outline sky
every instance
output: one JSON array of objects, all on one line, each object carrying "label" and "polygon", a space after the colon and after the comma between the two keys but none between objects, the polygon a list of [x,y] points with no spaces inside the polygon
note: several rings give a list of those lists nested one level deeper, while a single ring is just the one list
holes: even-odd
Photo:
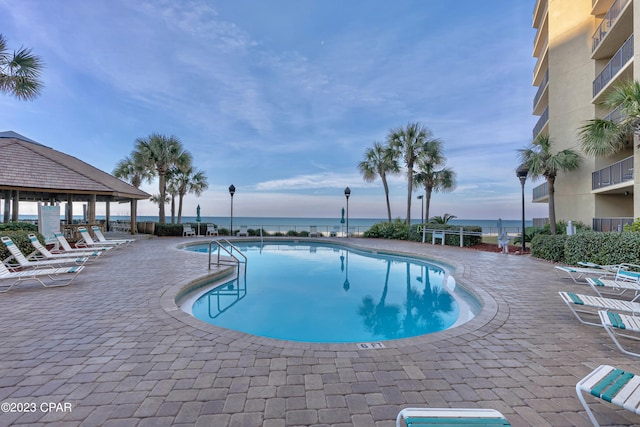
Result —
[{"label": "sky", "polygon": [[[514,172],[518,165],[517,149],[529,145],[537,118],[531,114],[534,94],[532,48],[535,31],[530,24],[535,0],[458,0],[400,1],[289,0],[257,1],[239,0],[64,0],[0,0],[0,29],[11,50],[27,46],[45,62],[42,95],[30,102],[0,94],[0,131],[14,131],[40,143],[76,157],[108,173],[134,149],[135,140],[156,133],[177,137],[193,156],[195,167],[207,174],[209,189],[199,197],[187,195],[183,215],[195,215],[195,206],[200,204],[203,216],[228,216],[230,208],[229,185],[235,185],[234,216],[304,217],[335,217],[345,205],[344,188],[350,187],[349,214],[355,218],[386,218],[386,206],[381,181],[365,182],[357,166],[374,142],[384,142],[390,130],[420,121],[442,142],[448,166],[457,173],[457,186],[453,192],[432,194],[430,216],[448,213],[464,219],[517,219],[521,217],[521,186]],[[402,174],[389,178],[392,216],[406,218],[407,176]],[[531,204],[532,188],[542,182],[526,182],[526,218],[547,217],[547,204]],[[412,218],[421,218],[420,187],[412,196]],[[157,215],[158,207],[145,200],[139,204],[139,215]],[[129,215],[126,205],[111,206],[111,215]],[[140,187],[151,194],[159,193],[156,181]]]}]

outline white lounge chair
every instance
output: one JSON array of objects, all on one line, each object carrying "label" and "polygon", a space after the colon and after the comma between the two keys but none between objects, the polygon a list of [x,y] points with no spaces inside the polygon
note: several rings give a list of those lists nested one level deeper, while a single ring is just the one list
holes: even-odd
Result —
[{"label": "white lounge chair", "polygon": [[194,236],[196,235],[195,231],[190,225],[186,224],[184,224],[183,227],[183,237],[188,236]]},{"label": "white lounge chair", "polygon": [[[597,316],[597,310],[610,310],[618,312],[635,313],[640,313],[640,303],[621,300],[563,292],[558,292],[563,300],[581,323],[589,325],[601,326],[600,322],[596,323],[585,320],[579,313],[593,315]],[[585,310],[589,308],[592,310]]]},{"label": "white lounge chair", "polygon": [[628,291],[633,291],[634,295],[631,301],[635,301],[640,295],[640,285],[637,281],[621,280],[615,280],[614,275],[609,278],[593,278],[589,277],[585,280],[599,296],[604,297],[604,294],[614,295],[619,297],[624,295]]},{"label": "white lounge chair", "polygon": [[218,236],[219,234],[219,232],[217,226],[213,224],[207,224],[206,234],[207,236],[211,235],[215,235]]},{"label": "white lounge chair", "polygon": [[62,266],[65,264],[83,265],[88,259],[87,257],[70,257],[51,260],[29,261],[25,256],[10,238],[6,236],[2,236],[0,239],[5,245],[11,254],[8,260],[4,260],[5,263],[12,259],[16,261],[17,265],[14,263],[8,266],[11,268],[14,267],[23,267],[21,268],[29,267],[34,268],[58,266]]},{"label": "white lounge chair", "polygon": [[72,248],[62,233],[58,232],[54,232],[54,236],[56,237],[57,241],[57,245],[50,251],[53,253],[67,253],[71,255],[78,256],[96,256],[95,253],[101,253],[114,248],[112,247],[97,247],[88,249],[86,248]]},{"label": "white lounge chair", "polygon": [[[30,269],[13,272],[8,270],[6,266],[0,262],[0,293],[6,292],[19,283],[23,281],[34,281],[38,282],[45,287],[54,287],[65,286],[71,283],[76,276],[84,269],[84,266],[78,266],[57,268],[37,269]],[[49,278],[48,282],[44,282],[44,278]]]},{"label": "white lounge chair", "polygon": [[577,383],[576,388],[577,396],[594,426],[600,426],[584,397],[584,394],[588,394],[613,404],[640,415],[640,377],[629,372],[607,365],[601,365],[594,370]]},{"label": "white lounge chair", "polygon": [[461,408],[406,408],[401,410],[396,419],[396,427],[401,427],[405,425],[409,427],[428,426],[450,426],[454,425],[465,426],[512,426],[503,414],[496,410],[491,409]]},{"label": "white lounge chair", "polygon": [[556,271],[560,277],[564,278],[568,278],[572,280],[576,283],[586,283],[587,276],[601,277],[608,273],[613,276],[613,272],[598,268],[583,267],[563,266],[555,266]]},{"label": "white lounge chair", "polygon": [[241,225],[239,229],[238,236],[249,236],[248,231],[248,226],[244,225]]},{"label": "white lounge chair", "polygon": [[81,247],[86,248],[97,249],[103,247],[120,247],[123,243],[111,243],[103,242],[99,243],[94,241],[86,228],[82,227],[78,227],[77,231],[81,234],[82,239],[76,243],[76,247]]},{"label": "white lounge chair", "polygon": [[27,260],[34,261],[48,259],[63,259],[73,257],[88,257],[88,262],[96,259],[103,253],[100,251],[85,251],[78,253],[52,253],[44,246],[40,242],[35,234],[28,234],[31,244],[36,250],[27,256]]},{"label": "white lounge chair", "polygon": [[99,243],[117,243],[128,244],[132,243],[136,241],[136,239],[109,239],[105,238],[105,237],[100,228],[100,227],[96,226],[92,226],[91,228]]},{"label": "white lounge chair", "polygon": [[636,340],[640,340],[640,317],[611,311],[599,310],[598,312],[602,325],[617,346],[623,353],[637,357],[640,357],[640,353],[637,353],[626,350],[618,339],[620,337]]}]

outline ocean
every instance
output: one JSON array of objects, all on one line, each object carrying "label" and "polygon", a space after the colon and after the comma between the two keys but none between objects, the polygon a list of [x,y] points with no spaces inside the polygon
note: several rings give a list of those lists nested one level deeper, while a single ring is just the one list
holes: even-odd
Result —
[{"label": "ocean", "polygon": [[[237,229],[240,225],[245,225],[252,230],[261,228],[269,232],[281,232],[285,233],[290,230],[299,231],[308,231],[310,226],[316,226],[319,232],[327,232],[346,226],[340,222],[341,218],[308,218],[286,217],[233,217],[233,228]],[[497,220],[455,219],[448,223],[461,226],[465,225],[482,227],[483,234],[497,234]],[[374,224],[385,221],[387,219],[373,218],[349,218],[349,228],[356,232],[364,232]],[[214,223],[220,228],[230,228],[230,217],[201,217],[201,223]],[[520,233],[522,220],[502,220],[503,226],[508,233]],[[138,216],[137,222],[158,222],[158,216]],[[182,223],[196,222],[196,216],[182,216]],[[20,215],[20,220],[37,220],[37,215]],[[129,220],[128,216],[112,216],[110,220]],[[525,227],[533,226],[532,220],[525,220]],[[413,218],[411,223],[416,224],[421,220]],[[97,216],[97,220],[104,220],[105,216]],[[170,223],[171,217],[167,215],[167,222]],[[82,220],[82,216],[78,216],[74,219]]]}]

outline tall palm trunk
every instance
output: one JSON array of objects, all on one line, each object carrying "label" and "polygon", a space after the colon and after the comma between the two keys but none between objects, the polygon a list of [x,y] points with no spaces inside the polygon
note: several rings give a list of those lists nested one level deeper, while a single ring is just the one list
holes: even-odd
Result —
[{"label": "tall palm trunk", "polygon": [[387,207],[388,221],[390,223],[392,222],[391,213],[390,203],[389,194],[389,189],[388,184],[386,180],[386,176],[382,175],[381,174],[381,178],[383,185],[385,193],[386,203]]},{"label": "tall palm trunk", "polygon": [[552,235],[556,235],[556,227],[555,204],[555,190],[554,186],[555,182],[555,177],[549,176],[547,179],[549,197],[549,201],[548,206],[549,211],[548,216],[549,214],[550,231]]},{"label": "tall palm trunk", "polygon": [[164,224],[166,223],[165,206],[164,202],[166,198],[166,184],[165,173],[159,173],[159,192],[160,196],[159,207],[159,223]]},{"label": "tall palm trunk", "polygon": [[432,195],[433,187],[427,186],[425,189],[426,198],[425,205],[425,222],[429,222],[430,202],[431,197]]},{"label": "tall palm trunk", "polygon": [[183,196],[185,196],[181,193],[179,193],[178,196],[178,224],[182,223],[181,222],[182,215],[183,201]]},{"label": "tall palm trunk", "polygon": [[411,222],[411,206],[413,190],[413,163],[407,165],[407,175],[408,187],[407,192],[408,190],[407,199],[407,212],[406,223],[410,228]]}]

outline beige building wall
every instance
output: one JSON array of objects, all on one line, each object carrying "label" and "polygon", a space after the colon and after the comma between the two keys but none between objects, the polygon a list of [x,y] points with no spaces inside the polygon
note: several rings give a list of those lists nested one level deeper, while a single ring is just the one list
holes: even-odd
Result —
[{"label": "beige building wall", "polygon": [[[595,107],[592,103],[592,83],[596,65],[591,58],[591,37],[595,28],[595,19],[591,14],[592,4],[591,0],[549,0],[549,136],[556,151],[571,149],[581,152],[577,135],[579,126],[595,116]],[[556,217],[558,221],[580,221],[590,226],[595,210],[594,197],[591,193],[591,174],[594,169],[594,159],[584,156],[581,170],[568,174],[560,173],[556,181]]]},{"label": "beige building wall", "polygon": [[[597,117],[603,118],[610,112],[600,104],[608,87],[594,100],[593,95],[593,82],[609,61],[609,57],[593,59],[591,38],[615,0],[537,0],[534,10],[534,27],[538,28],[534,44],[534,56],[538,57],[538,62],[534,75],[534,85],[540,85],[540,75],[545,71],[541,65],[547,64],[549,72],[548,101],[549,121],[546,127],[555,152],[565,149],[574,149],[582,154],[582,165],[579,171],[559,174],[555,185],[556,217],[558,221],[580,221],[590,226],[594,218],[640,217],[640,197],[634,197],[640,190],[640,151],[637,147],[640,141],[630,141],[627,150],[612,157],[596,158],[585,155],[580,148],[579,131],[588,121]],[[634,154],[634,181],[631,186],[628,182],[592,191],[592,173],[615,163]],[[618,36],[621,46],[627,36],[619,31],[621,27],[635,35],[635,27],[640,28],[640,0],[631,0],[632,18],[618,21],[607,35],[609,43]],[[613,79],[615,84],[618,80],[631,78],[640,81],[640,38],[634,37],[634,54],[631,68],[626,68]],[[548,57],[543,61],[544,44],[539,41],[548,38]],[[535,114],[541,114],[544,106],[539,105]],[[594,6],[599,14],[593,16]]]}]

